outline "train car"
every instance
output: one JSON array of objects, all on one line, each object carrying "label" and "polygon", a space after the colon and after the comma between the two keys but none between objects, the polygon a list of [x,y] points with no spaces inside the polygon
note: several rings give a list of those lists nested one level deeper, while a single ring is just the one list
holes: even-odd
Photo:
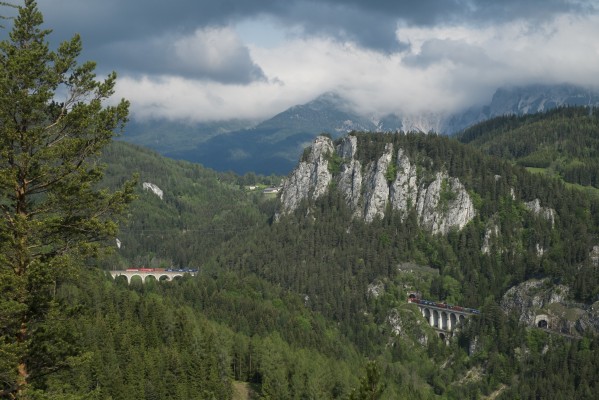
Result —
[{"label": "train car", "polygon": [[142,272],[153,272],[156,270],[153,268],[140,268],[139,271]]},{"label": "train car", "polygon": [[458,311],[459,312],[465,312],[477,315],[479,315],[482,313],[479,310],[471,308],[464,307],[457,305],[450,304],[439,302],[421,299],[410,296],[407,300],[409,302],[438,308]]},{"label": "train car", "polygon": [[137,268],[127,268],[126,271],[129,272],[139,272],[139,269]]}]

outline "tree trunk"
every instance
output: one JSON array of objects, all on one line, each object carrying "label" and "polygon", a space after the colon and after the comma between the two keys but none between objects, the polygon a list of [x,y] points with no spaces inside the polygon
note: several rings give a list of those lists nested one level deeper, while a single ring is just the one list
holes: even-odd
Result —
[{"label": "tree trunk", "polygon": [[[23,358],[19,361],[18,370],[17,385],[15,395],[15,399],[26,399],[26,396],[23,396],[28,384],[28,371],[27,364],[25,360],[25,354],[23,354]],[[17,340],[20,345],[24,344],[27,338],[27,324],[25,320],[23,320],[20,329]]]}]

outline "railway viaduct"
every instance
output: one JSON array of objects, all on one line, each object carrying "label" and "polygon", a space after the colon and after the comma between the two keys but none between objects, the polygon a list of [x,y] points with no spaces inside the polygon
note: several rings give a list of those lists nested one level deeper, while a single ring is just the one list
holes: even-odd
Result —
[{"label": "railway viaduct", "polygon": [[139,276],[144,284],[148,276],[152,276],[157,280],[164,280],[169,281],[177,277],[181,277],[187,274],[194,276],[196,275],[196,271],[192,271],[184,270],[180,271],[176,270],[170,271],[131,271],[122,270],[118,271],[110,271],[110,273],[114,279],[120,276],[124,276],[126,279],[128,284],[130,284],[131,280],[134,276]]},{"label": "railway viaduct", "polygon": [[475,309],[441,303],[419,299],[415,297],[409,297],[408,301],[417,305],[419,308],[423,316],[431,326],[440,332],[440,336],[445,337],[445,333],[451,333],[468,318],[473,315],[479,315],[481,312]]}]

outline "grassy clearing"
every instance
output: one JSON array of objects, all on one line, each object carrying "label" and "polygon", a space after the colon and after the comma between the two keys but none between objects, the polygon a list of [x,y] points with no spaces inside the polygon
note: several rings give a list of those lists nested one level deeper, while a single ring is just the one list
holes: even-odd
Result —
[{"label": "grassy clearing", "polygon": [[246,382],[234,381],[232,385],[233,385],[233,395],[232,400],[252,400],[252,391],[250,387],[249,383]]},{"label": "grassy clearing", "polygon": [[564,181],[562,177],[554,172],[550,169],[546,168],[526,167],[526,170],[532,173],[537,174],[543,174],[547,176],[553,177],[561,180],[567,187],[576,189],[582,191],[586,192],[592,196],[599,198],[599,189],[592,186],[585,186],[578,184],[568,182]]}]

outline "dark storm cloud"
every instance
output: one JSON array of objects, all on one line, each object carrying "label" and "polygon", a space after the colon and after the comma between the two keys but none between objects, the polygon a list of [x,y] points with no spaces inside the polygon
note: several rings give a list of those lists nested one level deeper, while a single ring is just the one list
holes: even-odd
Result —
[{"label": "dark storm cloud", "polygon": [[121,41],[103,46],[95,50],[97,58],[103,60],[117,60],[122,64],[118,71],[131,75],[148,74],[167,75],[217,81],[222,83],[245,84],[266,78],[261,68],[252,61],[249,51],[245,46],[230,37],[234,34],[228,30],[210,29],[207,34],[203,30],[183,37],[169,35],[141,40]]},{"label": "dark storm cloud", "polygon": [[415,1],[397,0],[326,0],[317,2],[305,1],[289,1],[285,10],[281,10],[280,17],[304,26],[308,34],[325,34],[342,39],[350,39],[368,48],[390,52],[406,48],[407,44],[399,42],[396,37],[397,24],[428,27],[437,25],[465,24],[474,26],[498,23],[519,19],[541,21],[549,19],[560,13],[571,12],[578,13],[597,12],[597,8],[592,1],[552,0],[422,0]]},{"label": "dark storm cloud", "polygon": [[395,1],[391,0],[373,0],[369,1],[355,0],[327,0],[323,3],[355,7],[366,12],[376,11],[380,14],[394,16],[410,24],[425,26],[442,23],[461,22],[468,21],[472,23],[486,23],[499,22],[521,18],[548,18],[558,13],[569,12],[581,12],[596,8],[593,1],[553,0],[420,0],[416,1],[406,0]]},{"label": "dark storm cloud", "polygon": [[366,48],[389,53],[405,49],[407,45],[396,40],[397,25],[424,26],[459,24],[482,25],[522,18],[543,21],[563,12],[597,12],[593,1],[557,0],[424,0],[412,1],[390,0],[286,0],[170,0],[40,0],[39,4],[49,26],[53,28],[58,38],[65,39],[75,32],[82,33],[87,58],[100,60],[112,69],[125,70],[136,70],[140,73],[168,73],[227,82],[246,83],[255,79],[264,79],[264,74],[251,59],[247,48],[239,46],[226,68],[217,71],[188,63],[183,59],[172,56],[171,49],[157,46],[163,38],[191,35],[201,27],[225,27],[242,20],[266,15],[274,18],[285,25],[299,27],[305,36],[325,36],[344,41],[352,41]]},{"label": "dark storm cloud", "polygon": [[[75,33],[80,33],[83,39],[85,58],[101,61],[98,68],[115,69],[121,72],[136,74],[164,74],[219,81],[225,83],[248,83],[252,81],[265,79],[264,73],[251,59],[248,49],[241,45],[234,46],[234,52],[229,48],[225,50],[229,57],[226,63],[214,66],[189,61],[189,55],[177,53],[173,47],[177,40],[193,34],[198,29],[204,27],[221,27],[243,15],[251,14],[255,11],[250,2],[236,1],[198,1],[182,0],[178,1],[132,0],[123,1],[117,0],[41,0],[37,3],[44,14],[47,25],[53,29],[53,37],[57,40],[67,40]],[[214,38],[214,46],[218,45],[218,38]]]}]

